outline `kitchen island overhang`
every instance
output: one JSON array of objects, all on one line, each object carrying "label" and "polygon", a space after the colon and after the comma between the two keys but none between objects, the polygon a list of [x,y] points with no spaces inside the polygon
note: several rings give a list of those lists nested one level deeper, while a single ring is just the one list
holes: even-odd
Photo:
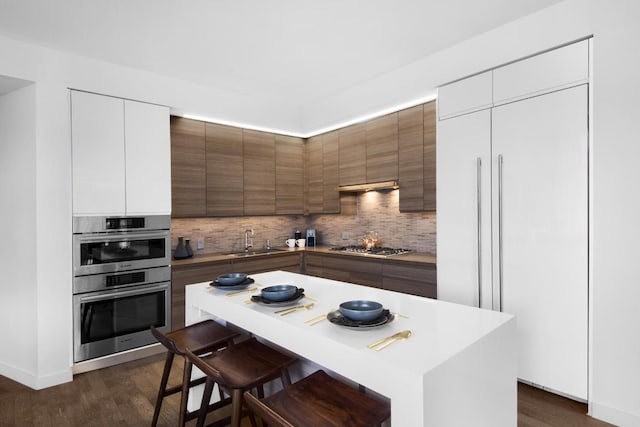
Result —
[{"label": "kitchen island overhang", "polygon": [[[275,313],[275,308],[248,302],[252,292],[227,298],[226,292],[211,287],[208,282],[186,286],[186,323],[190,324],[207,317],[228,322],[296,354],[302,358],[338,374],[391,399],[392,425],[405,427],[434,425],[441,426],[467,425],[512,426],[517,424],[517,366],[515,318],[511,315],[373,288],[293,273],[277,271],[251,275],[258,287],[288,283],[305,289],[305,293],[314,303],[313,308],[284,316]],[[380,301],[396,315],[394,321],[381,327],[362,331],[338,326],[326,321],[311,326],[304,321],[337,308],[340,302],[353,299],[366,299]],[[394,344],[381,351],[372,350],[366,345],[401,330],[412,330],[412,338]],[[300,304],[309,302],[301,299]]]}]

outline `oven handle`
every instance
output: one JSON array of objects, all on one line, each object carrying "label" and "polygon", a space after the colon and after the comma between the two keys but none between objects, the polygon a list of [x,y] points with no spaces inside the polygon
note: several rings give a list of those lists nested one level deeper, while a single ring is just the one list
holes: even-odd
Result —
[{"label": "oven handle", "polygon": [[119,241],[127,241],[154,238],[160,238],[164,239],[170,237],[170,232],[167,230],[161,230],[163,231],[135,232],[102,233],[93,233],[89,234],[75,235],[76,240],[81,243],[88,242],[102,241],[106,242]]},{"label": "oven handle", "polygon": [[124,290],[120,289],[116,289],[111,291],[106,292],[102,292],[98,295],[92,295],[84,296],[80,297],[80,303],[85,303],[112,299],[134,295],[139,295],[154,292],[160,290],[169,289],[169,283],[162,284],[149,286],[138,286],[131,289],[128,288]]}]

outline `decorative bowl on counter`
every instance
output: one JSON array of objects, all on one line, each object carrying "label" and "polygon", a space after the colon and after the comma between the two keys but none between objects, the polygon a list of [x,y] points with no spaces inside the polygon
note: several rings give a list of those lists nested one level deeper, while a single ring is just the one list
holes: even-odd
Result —
[{"label": "decorative bowl on counter", "polygon": [[261,291],[261,295],[263,299],[271,301],[283,301],[287,300],[291,298],[295,295],[298,290],[297,286],[291,285],[277,285],[265,287]]},{"label": "decorative bowl on counter", "polygon": [[383,308],[382,304],[374,301],[362,300],[354,300],[341,303],[339,306],[339,312],[345,317],[351,320],[358,321],[370,321],[376,319],[382,314]]},{"label": "decorative bowl on counter", "polygon": [[218,284],[225,286],[231,286],[236,285],[241,283],[247,279],[247,274],[243,273],[228,273],[230,274],[225,274],[218,276],[217,280],[216,280]]}]

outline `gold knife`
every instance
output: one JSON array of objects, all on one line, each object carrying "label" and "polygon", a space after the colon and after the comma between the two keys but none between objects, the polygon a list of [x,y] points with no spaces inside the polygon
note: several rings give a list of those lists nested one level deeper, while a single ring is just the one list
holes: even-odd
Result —
[{"label": "gold knife", "polygon": [[320,322],[321,321],[325,320],[328,313],[324,313],[306,320],[304,323],[306,323],[310,325],[313,325]]},{"label": "gold knife", "polygon": [[227,297],[231,297],[245,293],[250,292],[256,291],[258,289],[254,287],[255,288],[244,289],[246,290],[237,291],[226,294]]},{"label": "gold knife", "polygon": [[408,333],[410,337],[411,332],[407,330],[403,331],[401,331],[396,333],[392,335],[381,339],[368,345],[367,347],[371,349],[375,347],[379,346],[386,342],[390,340],[395,340],[402,337],[404,335]]},{"label": "gold knife", "polygon": [[282,315],[281,316],[289,314],[299,310],[312,308],[314,305],[314,303],[309,303],[311,304],[297,306],[286,309],[280,310],[273,313],[278,314]]},{"label": "gold knife", "polygon": [[411,335],[411,331],[407,330],[405,330],[395,334],[387,340],[384,342],[373,347],[377,351],[379,351],[385,348],[395,342],[400,341],[398,340],[408,339]]}]

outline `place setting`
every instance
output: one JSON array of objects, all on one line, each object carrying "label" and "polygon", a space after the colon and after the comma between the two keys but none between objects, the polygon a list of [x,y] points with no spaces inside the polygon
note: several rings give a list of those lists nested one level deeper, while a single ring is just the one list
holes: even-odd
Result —
[{"label": "place setting", "polygon": [[210,287],[224,291],[235,291],[226,294],[226,296],[230,297],[247,292],[253,292],[259,288],[251,287],[256,281],[245,273],[227,273],[219,276],[209,284]]},{"label": "place setting", "polygon": [[[265,287],[261,289],[259,294],[252,295],[249,301],[261,305],[271,307],[287,307],[295,304],[303,298],[305,298],[304,289],[290,284],[279,284]],[[289,309],[274,312],[279,314],[290,311],[294,311],[305,306],[297,306]],[[309,309],[314,305],[310,304]]]}]

